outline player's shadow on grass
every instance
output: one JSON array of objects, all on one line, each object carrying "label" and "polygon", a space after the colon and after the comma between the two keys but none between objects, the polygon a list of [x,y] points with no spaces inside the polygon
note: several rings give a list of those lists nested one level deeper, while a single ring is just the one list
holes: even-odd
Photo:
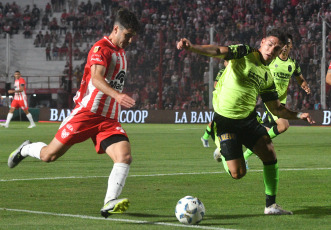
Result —
[{"label": "player's shadow on grass", "polygon": [[330,216],[331,214],[331,206],[307,206],[302,209],[298,210],[294,210],[293,213],[294,215],[298,214],[300,215],[304,214],[305,215],[309,215],[313,217],[313,218],[317,218],[321,217]]},{"label": "player's shadow on grass", "polygon": [[[153,214],[137,213],[126,213],[127,216],[131,216],[144,218],[148,217],[155,218],[161,218],[159,220],[147,221],[143,223],[138,223],[141,224],[152,224],[152,225],[158,222],[160,222],[167,223],[167,222],[176,224],[180,224],[177,220],[175,216],[176,215],[157,215]],[[222,219],[229,219],[229,216],[230,215],[208,215],[208,217],[206,217],[205,215],[204,220],[210,219],[215,220],[215,218]],[[231,215],[230,218],[237,219],[245,217],[252,217],[261,216],[259,215]],[[202,223],[201,225],[207,226],[211,226],[215,225],[219,226],[220,224],[225,225],[237,225],[234,223],[225,223],[227,224],[221,223],[214,223],[210,224]],[[165,219],[161,219],[162,218],[164,218]]]}]

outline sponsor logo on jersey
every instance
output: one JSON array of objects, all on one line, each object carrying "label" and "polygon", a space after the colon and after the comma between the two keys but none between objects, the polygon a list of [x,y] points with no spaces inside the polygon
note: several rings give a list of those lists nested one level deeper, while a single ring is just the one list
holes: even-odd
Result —
[{"label": "sponsor logo on jersey", "polygon": [[66,127],[66,128],[72,132],[73,132],[73,128],[71,124],[67,124]]},{"label": "sponsor logo on jersey", "polygon": [[64,139],[68,137],[70,133],[65,130],[67,129],[63,129],[61,133],[61,138]]},{"label": "sponsor logo on jersey", "polygon": [[121,91],[123,90],[125,78],[125,73],[124,71],[120,71],[116,76],[115,79],[111,80],[109,83],[110,86],[114,89]]},{"label": "sponsor logo on jersey", "polygon": [[226,134],[221,134],[223,135],[219,136],[220,141],[223,142],[224,141],[236,139],[236,135],[233,133],[224,133]]}]

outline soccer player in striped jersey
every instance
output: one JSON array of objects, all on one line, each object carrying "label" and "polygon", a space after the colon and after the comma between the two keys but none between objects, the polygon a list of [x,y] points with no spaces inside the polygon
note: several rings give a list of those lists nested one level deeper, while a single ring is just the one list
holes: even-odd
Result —
[{"label": "soccer player in striped jersey", "polygon": [[26,92],[26,85],[25,81],[22,77],[20,71],[15,71],[14,76],[15,78],[14,89],[8,91],[9,95],[14,93],[14,97],[8,114],[7,117],[6,122],[1,124],[2,127],[8,128],[11,120],[13,116],[15,109],[21,108],[24,112],[29,120],[30,124],[27,128],[33,128],[36,126],[33,120],[33,118],[31,114],[28,109],[29,109],[28,106]]},{"label": "soccer player in striped jersey", "polygon": [[246,45],[216,46],[218,45],[198,45],[192,44],[187,38],[183,38],[177,43],[177,48],[200,54],[205,56],[221,58],[230,61],[221,78],[218,82],[213,93],[213,105],[215,112],[213,120],[213,128],[215,132],[216,144],[221,150],[223,164],[227,172],[235,179],[239,179],[246,175],[246,167],[242,147],[244,145],[248,148],[252,149],[263,163],[263,177],[265,186],[266,202],[264,213],[267,215],[288,215],[293,213],[281,208],[276,202],[276,195],[278,190],[279,176],[279,172],[276,154],[271,140],[265,128],[257,121],[255,108],[257,95],[260,95],[268,107],[275,115],[288,119],[300,119],[305,120],[310,123],[315,123],[309,113],[294,112],[281,105],[270,70],[268,66],[274,58],[278,56],[280,52],[287,42],[285,34],[278,30],[272,30],[261,40],[259,49],[252,48]]},{"label": "soccer player in striped jersey", "polygon": [[112,31],[109,36],[104,37],[95,43],[89,52],[80,88],[74,99],[76,106],[72,112],[62,123],[53,140],[47,145],[41,142],[31,143],[30,141],[26,141],[17,149],[11,153],[8,159],[8,165],[11,169],[21,162],[25,157],[29,156],[37,158],[45,162],[51,162],[56,160],[68,151],[72,145],[79,143],[91,138],[94,143],[97,154],[106,153],[113,160],[114,164],[108,180],[108,186],[104,201],[104,205],[101,210],[101,215],[107,218],[111,214],[124,212],[130,204],[128,198],[119,198],[129,172],[130,165],[132,160],[130,143],[127,134],[118,121],[118,119],[122,106],[129,108],[135,105],[135,101],[129,95],[122,93],[126,76],[127,66],[126,55],[124,50],[132,41],[140,27],[137,17],[127,9],[122,8],[118,10]]},{"label": "soccer player in striped jersey", "polygon": [[[289,55],[293,47],[293,40],[292,36],[288,33],[288,42],[286,46],[282,50],[279,56],[274,59],[269,65],[270,70],[274,78],[274,81],[280,102],[284,107],[286,104],[287,94],[289,82],[292,76],[294,76],[297,82],[306,93],[310,95],[310,88],[307,82],[304,78],[301,72],[301,68],[295,59],[291,58]],[[265,112],[263,124],[267,129],[271,140],[280,134],[285,132],[289,127],[289,120],[282,118],[280,118],[272,113],[264,104]],[[249,148],[243,154],[246,161],[253,153]]]}]

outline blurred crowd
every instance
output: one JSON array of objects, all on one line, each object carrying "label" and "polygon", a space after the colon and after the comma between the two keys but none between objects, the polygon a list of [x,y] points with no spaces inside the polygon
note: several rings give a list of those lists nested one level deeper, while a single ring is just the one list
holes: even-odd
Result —
[{"label": "blurred crowd", "polygon": [[[215,44],[226,45],[243,43],[258,48],[262,37],[270,30],[274,28],[281,28],[291,33],[294,39],[294,47],[290,55],[299,62],[304,78],[308,81],[312,92],[309,96],[301,89],[293,77],[289,86],[287,106],[293,110],[310,109],[321,109],[320,99],[322,40],[322,16],[326,19],[328,31],[326,57],[326,68],[329,64],[331,52],[331,0],[189,0],[134,0],[126,1],[116,0],[112,1],[102,0],[98,1],[58,0],[51,0],[44,9],[39,9],[37,5],[17,6],[15,2],[3,4],[0,1],[0,31],[3,38],[7,32],[12,35],[21,31],[27,39],[34,39],[35,48],[45,48],[45,60],[67,60],[69,43],[73,43],[72,53],[75,60],[84,60],[92,44],[111,31],[114,14],[119,7],[126,7],[135,12],[141,20],[142,30],[132,44],[127,48],[128,68],[128,76],[125,89],[137,102],[136,109],[207,109],[209,97],[208,79],[209,65],[209,58],[176,49],[176,42],[182,37],[186,37],[196,44],[210,44],[210,28],[213,28],[213,40]],[[78,85],[83,74],[84,64],[73,67],[73,73]],[[223,68],[223,62],[218,59],[214,59],[213,71],[216,76],[219,69]],[[331,90],[327,87],[327,108],[331,108]],[[39,23],[41,30],[35,30]],[[261,106],[261,100],[258,100],[257,106]],[[55,13],[60,16],[55,17]]]}]

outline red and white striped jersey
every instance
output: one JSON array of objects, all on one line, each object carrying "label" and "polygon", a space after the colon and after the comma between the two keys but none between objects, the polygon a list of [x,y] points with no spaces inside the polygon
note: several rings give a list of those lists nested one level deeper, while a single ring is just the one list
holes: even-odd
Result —
[{"label": "red and white striped jersey", "polygon": [[104,38],[95,43],[89,52],[87,62],[85,66],[84,73],[79,90],[74,98],[74,102],[88,109],[92,112],[108,118],[118,119],[121,110],[121,106],[114,99],[100,91],[92,84],[91,77],[91,66],[95,64],[106,66],[105,80],[112,88],[120,92],[124,91],[123,90],[127,66],[126,56],[124,50],[116,46],[106,37]]},{"label": "red and white striped jersey", "polygon": [[25,100],[25,101],[27,100],[26,91],[26,85],[25,81],[21,76],[20,78],[15,80],[14,87],[15,91],[19,90],[21,85],[22,87],[23,85],[24,89],[22,92],[15,92],[14,96],[14,100],[21,100],[19,101]]}]

